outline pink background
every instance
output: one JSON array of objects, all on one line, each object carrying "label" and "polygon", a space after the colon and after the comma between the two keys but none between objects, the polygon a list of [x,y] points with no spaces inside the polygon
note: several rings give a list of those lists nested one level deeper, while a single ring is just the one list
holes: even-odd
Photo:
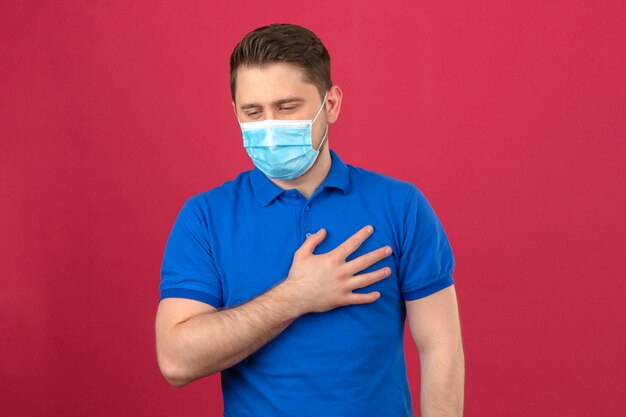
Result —
[{"label": "pink background", "polygon": [[[619,1],[386,1],[232,2],[188,1],[20,1],[2,1],[0,17],[0,324],[0,410],[4,416],[218,416],[222,409],[218,375],[205,378],[179,390],[169,386],[159,373],[155,356],[154,325],[163,248],[177,212],[187,197],[219,185],[252,166],[243,149],[228,90],[228,58],[233,47],[247,31],[271,22],[293,22],[309,27],[324,41],[332,56],[333,79],[345,92],[342,116],[331,129],[330,144],[346,162],[413,182],[425,193],[441,220],[453,246],[467,366],[466,416],[619,416],[626,407],[625,213],[626,109],[626,3]],[[419,408],[419,374],[416,349],[408,336],[406,347],[416,415]]]}]

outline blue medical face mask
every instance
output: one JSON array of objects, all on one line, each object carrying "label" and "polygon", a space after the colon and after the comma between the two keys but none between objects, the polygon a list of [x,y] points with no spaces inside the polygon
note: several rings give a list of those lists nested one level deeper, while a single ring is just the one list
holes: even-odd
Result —
[{"label": "blue medical face mask", "polygon": [[321,142],[317,150],[312,148],[312,126],[324,106],[326,99],[325,95],[320,108],[312,120],[266,120],[255,122],[240,123],[243,137],[243,144],[254,165],[269,177],[274,179],[289,180],[299,177],[310,169],[319,155],[319,151],[327,137],[328,131],[328,126]]}]

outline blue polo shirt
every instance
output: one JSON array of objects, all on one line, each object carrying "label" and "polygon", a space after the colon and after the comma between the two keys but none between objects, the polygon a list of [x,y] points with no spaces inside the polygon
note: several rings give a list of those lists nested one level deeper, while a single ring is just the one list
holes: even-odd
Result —
[{"label": "blue polo shirt", "polygon": [[197,300],[219,308],[235,307],[272,288],[287,277],[294,253],[309,235],[324,227],[327,231],[326,239],[315,249],[316,255],[330,251],[367,224],[374,225],[374,232],[347,261],[386,245],[393,247],[393,254],[361,272],[366,273],[388,265],[393,273],[382,281],[354,292],[380,291],[382,297],[370,304],[344,306],[324,313],[312,313],[301,316],[274,339],[247,358],[221,373],[225,417],[252,416],[337,416],[348,417],[413,416],[406,371],[403,344],[406,311],[404,301],[422,298],[453,284],[454,258],[445,232],[430,204],[417,187],[411,183],[346,164],[331,150],[331,168],[325,180],[308,200],[295,189],[284,190],[274,184],[257,168],[244,172],[220,186],[187,199],[177,217],[166,244],[161,271],[160,298],[177,297]]}]

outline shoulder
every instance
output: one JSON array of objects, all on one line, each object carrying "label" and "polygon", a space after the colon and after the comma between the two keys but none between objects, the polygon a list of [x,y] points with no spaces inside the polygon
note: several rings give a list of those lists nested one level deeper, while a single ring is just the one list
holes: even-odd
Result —
[{"label": "shoulder", "polygon": [[251,170],[240,172],[235,178],[225,181],[220,185],[215,187],[190,196],[186,199],[186,204],[198,207],[210,206],[216,204],[223,204],[236,198],[246,193],[250,190],[250,185],[249,178]]},{"label": "shoulder", "polygon": [[392,198],[396,201],[400,200],[405,201],[421,196],[421,192],[413,182],[394,177],[364,168],[347,165],[349,170],[351,182],[357,191],[363,191],[369,193],[375,193],[378,195]]},{"label": "shoulder", "polygon": [[250,170],[239,173],[235,178],[230,179],[215,187],[189,196],[185,201],[181,210],[182,212],[197,218],[204,223],[211,214],[223,213],[225,211],[232,211],[240,199],[251,193],[249,180]]},{"label": "shoulder", "polygon": [[365,204],[372,204],[376,207],[384,209],[398,219],[404,219],[410,221],[417,218],[424,219],[430,218],[434,215],[432,206],[426,196],[418,186],[413,182],[401,179],[363,168],[348,165],[353,190]]}]

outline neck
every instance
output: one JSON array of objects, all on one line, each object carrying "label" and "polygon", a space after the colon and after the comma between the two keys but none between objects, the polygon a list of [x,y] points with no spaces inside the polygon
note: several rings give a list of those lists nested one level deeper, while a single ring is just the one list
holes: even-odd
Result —
[{"label": "neck", "polygon": [[284,190],[295,188],[308,200],[328,175],[331,165],[331,156],[327,144],[324,144],[316,160],[311,168],[306,173],[299,177],[291,180],[269,179],[275,184]]}]

